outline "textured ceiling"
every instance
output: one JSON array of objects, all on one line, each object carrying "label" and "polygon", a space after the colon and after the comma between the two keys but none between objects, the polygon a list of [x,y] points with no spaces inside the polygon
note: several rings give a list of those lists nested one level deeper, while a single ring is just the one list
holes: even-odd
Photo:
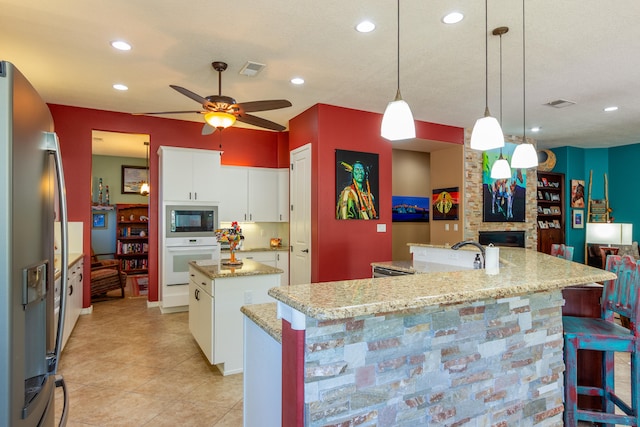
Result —
[{"label": "textured ceiling", "polygon": [[[290,100],[294,107],[253,114],[283,124],[318,102],[381,113],[396,92],[396,2],[388,0],[207,1],[142,0],[80,1],[0,0],[0,59],[11,61],[29,78],[46,102],[123,112],[138,112],[200,109],[197,103],[169,88],[169,84],[180,85],[203,96],[217,94],[218,81],[210,62],[221,59],[230,65],[223,75],[222,92],[240,102],[282,98]],[[535,136],[541,149],[560,146],[605,147],[640,142],[640,32],[637,23],[640,13],[639,0],[526,0],[526,127],[540,126],[543,130]],[[400,12],[400,82],[403,98],[410,104],[415,119],[470,128],[485,109],[485,3],[480,0],[402,0]],[[500,115],[499,60],[499,37],[489,35],[489,108],[501,120],[506,134],[523,135],[523,90],[522,1],[489,0],[488,29],[506,25],[511,29],[503,38],[503,107]],[[238,75],[247,60],[267,65],[255,78]],[[441,22],[442,15],[456,8],[466,15],[460,24],[446,25]],[[364,17],[376,23],[378,28],[370,34],[358,34],[353,27]],[[108,42],[122,37],[134,46],[130,52],[114,51]],[[559,110],[543,105],[559,98],[577,103]],[[198,113],[166,117],[202,121]],[[307,80],[303,86],[293,86],[288,80],[297,75]],[[130,88],[126,93],[112,90],[113,83],[124,83]],[[601,109],[612,104],[620,106],[618,112],[604,113]]]}]

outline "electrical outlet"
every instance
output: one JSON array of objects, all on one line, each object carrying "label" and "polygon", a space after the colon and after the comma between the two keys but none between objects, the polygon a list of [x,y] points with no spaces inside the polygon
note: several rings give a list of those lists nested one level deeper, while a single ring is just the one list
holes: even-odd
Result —
[{"label": "electrical outlet", "polygon": [[252,304],[252,299],[253,301],[252,295],[252,291],[250,290],[248,290],[244,292],[244,304]]}]

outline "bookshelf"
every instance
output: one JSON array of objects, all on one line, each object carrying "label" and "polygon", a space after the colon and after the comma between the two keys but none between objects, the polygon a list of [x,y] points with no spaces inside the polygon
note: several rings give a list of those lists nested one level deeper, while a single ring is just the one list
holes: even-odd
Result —
[{"label": "bookshelf", "polygon": [[538,171],[537,176],[537,216],[538,246],[537,248],[539,252],[550,253],[552,244],[562,244],[565,240],[565,207],[564,174]]},{"label": "bookshelf", "polygon": [[116,258],[120,260],[122,270],[130,275],[135,274],[147,274],[148,270],[148,205],[144,204],[116,204],[116,218],[117,222],[116,233]]}]

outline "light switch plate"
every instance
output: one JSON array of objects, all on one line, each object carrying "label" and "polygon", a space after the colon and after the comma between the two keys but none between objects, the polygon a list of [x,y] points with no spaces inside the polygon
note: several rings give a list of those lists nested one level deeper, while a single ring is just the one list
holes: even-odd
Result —
[{"label": "light switch plate", "polygon": [[377,232],[386,232],[386,224],[377,224]]}]

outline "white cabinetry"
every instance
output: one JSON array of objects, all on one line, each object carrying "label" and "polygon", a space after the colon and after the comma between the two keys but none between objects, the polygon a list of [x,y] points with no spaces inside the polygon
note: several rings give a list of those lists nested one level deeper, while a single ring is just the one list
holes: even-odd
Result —
[{"label": "white cabinetry", "polygon": [[221,166],[221,181],[225,184],[221,185],[221,196],[220,217],[223,222],[239,221],[268,222],[280,222],[279,201],[280,169],[247,167]]},{"label": "white cabinetry", "polygon": [[278,221],[283,222],[289,222],[289,212],[290,208],[289,199],[289,169],[278,169]]},{"label": "white cabinetry", "polygon": [[280,275],[275,274],[238,276],[210,279],[191,266],[190,270],[189,299],[189,328],[210,363],[217,365],[223,375],[239,373],[243,371],[243,315],[239,308],[244,305],[264,303],[275,301],[266,294],[269,289],[280,285]]},{"label": "white cabinetry", "polygon": [[[81,312],[83,303],[83,268],[84,263],[81,257],[69,266],[68,273],[69,274],[66,292],[66,310],[64,318],[64,327],[61,348],[64,348]],[[54,327],[57,332],[58,318],[60,307],[61,279],[59,276],[54,283],[54,297],[55,305],[54,312],[55,318]]]},{"label": "white cabinetry", "polygon": [[283,270],[281,278],[281,285],[289,285],[289,268],[288,251],[251,251],[249,252],[240,252],[239,258],[244,259],[250,259]]},{"label": "white cabinetry", "polygon": [[222,186],[220,178],[220,152],[213,150],[192,149],[173,147],[161,146],[158,152],[160,159],[160,194],[163,202],[218,202],[220,198],[219,190]]}]

